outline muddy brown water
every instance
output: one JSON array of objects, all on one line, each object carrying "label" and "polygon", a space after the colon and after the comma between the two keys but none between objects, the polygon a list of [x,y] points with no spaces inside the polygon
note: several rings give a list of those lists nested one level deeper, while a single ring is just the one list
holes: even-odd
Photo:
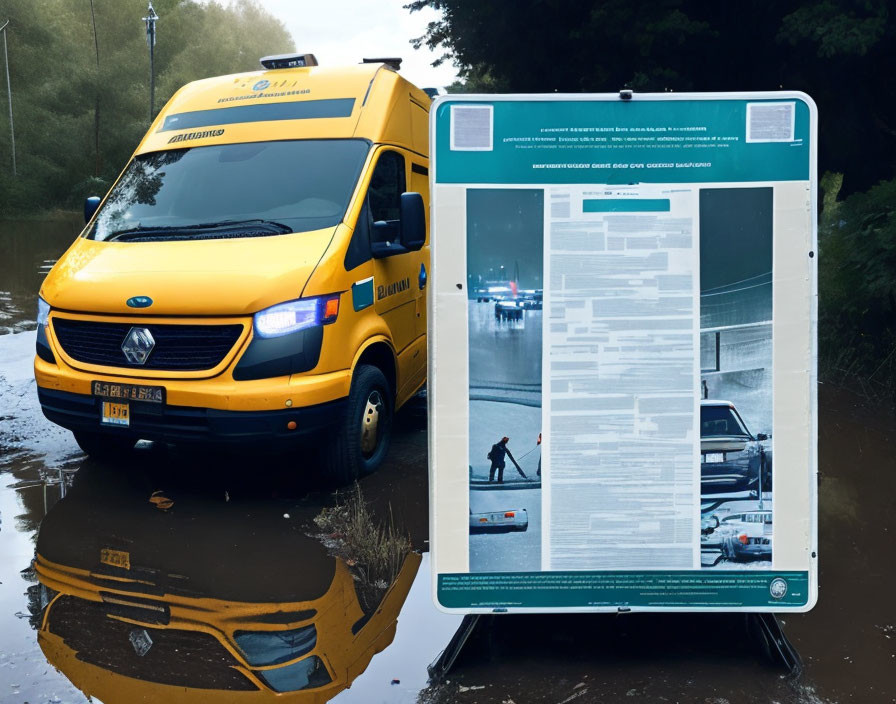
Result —
[{"label": "muddy brown water", "polygon": [[[220,640],[202,642],[175,629],[166,636],[133,594],[126,605],[85,599],[58,603],[57,616],[45,620],[48,591],[42,591],[32,566],[36,547],[72,569],[88,558],[95,569],[102,548],[132,555],[148,575],[142,588],[176,596],[187,611],[169,607],[168,618],[181,625],[196,605],[259,604],[324,599],[340,567],[317,537],[313,518],[336,501],[331,490],[307,483],[314,459],[306,453],[239,457],[186,452],[146,445],[124,467],[85,460],[67,434],[57,432],[41,417],[21,360],[9,352],[33,322],[35,295],[47,263],[57,258],[79,230],[76,217],[57,223],[0,223],[0,242],[8,256],[0,257],[0,327],[15,334],[0,338],[0,616],[0,702],[82,702],[89,695],[106,702],[171,700],[173,682],[191,700],[235,701],[244,686]],[[896,523],[896,418],[845,390],[820,388],[819,603],[811,613],[784,617],[785,631],[804,659],[805,673],[795,682],[764,660],[738,615],[502,616],[484,620],[471,637],[446,682],[428,686],[426,670],[459,626],[459,618],[439,613],[431,604],[427,558],[404,569],[389,590],[380,585],[380,609],[371,616],[358,606],[348,589],[343,613],[358,617],[360,641],[382,651],[370,659],[352,656],[344,618],[320,625],[320,652],[341,648],[350,656],[326,655],[330,662],[356,662],[330,687],[336,701],[381,702],[730,702],[896,702],[896,617],[892,547]],[[376,519],[406,531],[419,551],[428,547],[425,410],[417,403],[402,414],[386,466],[360,483]],[[108,629],[108,614],[115,608],[132,610],[118,613],[142,627]],[[42,627],[64,633],[79,652],[39,635]],[[148,501],[156,489],[174,503],[167,512]],[[256,608],[256,619],[285,623],[275,609]],[[285,696],[288,701],[313,701],[307,692]],[[143,657],[141,629],[154,641]],[[118,576],[114,566],[105,563],[105,579]],[[173,652],[191,652],[195,659],[171,656]],[[237,689],[214,690],[224,681]]]}]

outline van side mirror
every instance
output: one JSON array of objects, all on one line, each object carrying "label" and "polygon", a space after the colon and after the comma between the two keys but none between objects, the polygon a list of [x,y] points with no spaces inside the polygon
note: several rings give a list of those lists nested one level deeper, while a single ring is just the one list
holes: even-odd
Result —
[{"label": "van side mirror", "polygon": [[380,259],[403,253],[407,250],[393,237],[395,221],[390,222],[386,221],[375,221],[372,226],[370,246],[371,255],[375,259]]},{"label": "van side mirror", "polygon": [[408,251],[417,251],[424,245],[426,237],[425,213],[423,199],[420,193],[412,192],[401,193],[400,202],[401,220],[400,239],[401,245]]},{"label": "van side mirror", "polygon": [[84,208],[84,217],[85,223],[89,222],[92,217],[100,205],[101,198],[96,196],[92,196],[85,199]]},{"label": "van side mirror", "polygon": [[391,221],[374,221],[371,226],[370,245],[371,256],[376,259],[384,258],[403,253],[407,251],[400,242],[400,225],[398,220]]}]

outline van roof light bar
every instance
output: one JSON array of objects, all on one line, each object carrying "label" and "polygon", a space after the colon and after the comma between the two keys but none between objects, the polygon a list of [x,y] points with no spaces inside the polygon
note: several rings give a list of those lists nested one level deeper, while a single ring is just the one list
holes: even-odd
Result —
[{"label": "van roof light bar", "polygon": [[280,69],[319,66],[316,57],[312,54],[281,54],[277,55],[266,56],[260,59],[261,65],[267,69]]},{"label": "van roof light bar", "polygon": [[387,57],[385,58],[363,58],[361,62],[365,64],[376,63],[382,63],[397,71],[399,70],[403,59],[399,57]]}]

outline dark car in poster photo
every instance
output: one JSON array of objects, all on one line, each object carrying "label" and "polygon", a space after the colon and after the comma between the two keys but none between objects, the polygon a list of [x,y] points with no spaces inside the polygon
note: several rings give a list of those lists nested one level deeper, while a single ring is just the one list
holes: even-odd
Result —
[{"label": "dark car in poster photo", "polygon": [[723,400],[701,400],[701,495],[741,492],[766,492],[771,490],[772,453],[761,443],[771,437],[762,433],[752,434],[732,402]]},{"label": "dark car in poster photo", "polygon": [[772,539],[773,535],[771,510],[755,510],[733,514],[722,518],[718,527],[715,532],[719,542],[721,552],[729,561],[758,560],[770,560],[772,555]]}]

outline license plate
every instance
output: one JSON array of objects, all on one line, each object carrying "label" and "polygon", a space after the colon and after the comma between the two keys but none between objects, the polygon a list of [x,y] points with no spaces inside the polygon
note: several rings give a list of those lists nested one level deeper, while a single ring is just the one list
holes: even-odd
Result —
[{"label": "license plate", "polygon": [[130,570],[129,552],[125,551],[115,550],[107,548],[103,548],[100,552],[100,561],[104,564],[125,569]]},{"label": "license plate", "polygon": [[724,461],[724,453],[705,453],[705,462],[710,463],[716,463]]},{"label": "license plate", "polygon": [[129,426],[129,404],[116,402],[102,401],[101,424],[121,426],[125,427]]},{"label": "license plate", "polygon": [[92,394],[111,401],[138,401],[161,404],[165,404],[165,388],[160,386],[152,386],[92,381]]}]

